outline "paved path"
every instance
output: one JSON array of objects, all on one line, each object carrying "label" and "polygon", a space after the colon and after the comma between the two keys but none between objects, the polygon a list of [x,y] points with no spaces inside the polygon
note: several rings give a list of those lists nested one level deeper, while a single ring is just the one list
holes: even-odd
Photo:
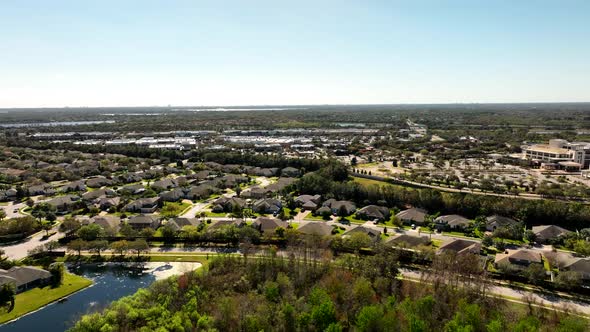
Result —
[{"label": "paved path", "polygon": [[[58,232],[54,234],[50,237],[48,239],[42,240],[43,236],[47,233],[45,231],[41,231],[22,241],[18,243],[10,245],[4,246],[0,246],[1,249],[4,250],[7,257],[14,260],[18,260],[24,258],[28,255],[28,251],[38,246],[49,242],[57,239],[63,236],[63,234]],[[54,227],[51,232],[57,230]]]}]

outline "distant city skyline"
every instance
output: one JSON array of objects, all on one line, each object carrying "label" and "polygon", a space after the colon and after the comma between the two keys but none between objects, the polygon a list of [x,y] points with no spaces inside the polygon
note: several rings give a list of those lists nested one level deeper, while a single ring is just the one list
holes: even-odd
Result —
[{"label": "distant city skyline", "polygon": [[586,1],[303,1],[292,2],[256,1],[123,1],[105,0],[99,2],[26,0],[0,2],[0,108],[23,107],[189,106],[390,104],[590,102],[590,2]]}]

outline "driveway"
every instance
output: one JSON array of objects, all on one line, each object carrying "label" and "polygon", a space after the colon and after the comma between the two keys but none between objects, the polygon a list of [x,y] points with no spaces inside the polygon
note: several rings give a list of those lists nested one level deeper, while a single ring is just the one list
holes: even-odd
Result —
[{"label": "driveway", "polygon": [[[0,248],[4,250],[7,257],[11,259],[16,259],[18,260],[24,258],[28,255],[28,251],[37,247],[38,246],[60,238],[63,234],[58,232],[54,234],[50,237],[48,239],[42,240],[42,238],[46,233],[45,231],[41,231],[22,241],[18,243],[4,246],[0,246]],[[56,231],[56,227],[55,227],[49,232]]]},{"label": "driveway", "polygon": [[25,216],[25,215],[20,213],[20,209],[26,207],[26,203],[22,203],[8,202],[8,205],[6,205],[0,206],[6,213],[6,218],[8,219]]}]

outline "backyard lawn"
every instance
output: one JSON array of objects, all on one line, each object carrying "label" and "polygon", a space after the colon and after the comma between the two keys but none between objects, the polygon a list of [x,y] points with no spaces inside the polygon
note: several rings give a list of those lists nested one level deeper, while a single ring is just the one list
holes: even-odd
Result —
[{"label": "backyard lawn", "polygon": [[0,323],[3,323],[12,320],[30,312],[38,309],[48,304],[58,300],[91,285],[92,281],[76,275],[65,272],[64,275],[63,283],[60,287],[52,288],[49,286],[42,288],[36,288],[16,295],[15,300],[15,308],[10,312],[0,314]]}]

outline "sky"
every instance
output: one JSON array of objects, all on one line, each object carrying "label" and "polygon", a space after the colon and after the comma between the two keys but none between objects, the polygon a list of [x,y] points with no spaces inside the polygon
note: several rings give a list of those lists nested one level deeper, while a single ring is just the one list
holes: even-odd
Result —
[{"label": "sky", "polygon": [[0,107],[255,105],[540,102],[590,102],[590,1],[468,0],[399,1],[261,0],[226,1],[74,0],[0,0]]}]

